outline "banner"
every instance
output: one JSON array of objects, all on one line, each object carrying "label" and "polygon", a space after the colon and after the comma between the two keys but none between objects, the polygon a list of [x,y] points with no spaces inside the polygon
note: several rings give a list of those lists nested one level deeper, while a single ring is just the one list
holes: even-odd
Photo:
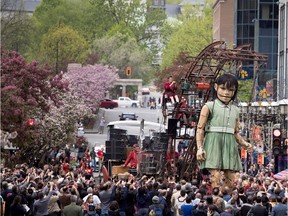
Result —
[{"label": "banner", "polygon": [[241,149],[241,158],[246,159],[247,157],[247,150],[243,149]]},{"label": "banner", "polygon": [[257,159],[257,164],[262,165],[264,164],[264,155],[262,154],[258,154]]}]

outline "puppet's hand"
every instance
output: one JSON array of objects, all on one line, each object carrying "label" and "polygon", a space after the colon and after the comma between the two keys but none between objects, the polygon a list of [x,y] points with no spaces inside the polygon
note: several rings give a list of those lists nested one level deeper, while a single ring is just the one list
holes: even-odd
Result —
[{"label": "puppet's hand", "polygon": [[197,155],[197,159],[198,161],[202,161],[206,160],[206,153],[203,147],[201,147],[197,150],[197,154],[196,157]]},{"label": "puppet's hand", "polygon": [[253,148],[253,147],[250,143],[246,143],[246,146],[244,147],[247,151],[252,152]]},{"label": "puppet's hand", "polygon": [[251,144],[247,142],[245,142],[244,145],[242,145],[243,148],[249,152],[253,152],[252,151],[253,148]]}]

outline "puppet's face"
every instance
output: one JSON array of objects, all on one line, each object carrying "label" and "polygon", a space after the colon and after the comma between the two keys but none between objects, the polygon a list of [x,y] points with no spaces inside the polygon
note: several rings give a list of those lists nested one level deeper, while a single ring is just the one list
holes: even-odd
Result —
[{"label": "puppet's face", "polygon": [[227,88],[227,86],[223,84],[220,85],[216,84],[215,83],[214,87],[217,93],[217,95],[218,99],[222,101],[224,104],[228,104],[231,100],[235,93],[236,88],[235,87],[229,88]]}]

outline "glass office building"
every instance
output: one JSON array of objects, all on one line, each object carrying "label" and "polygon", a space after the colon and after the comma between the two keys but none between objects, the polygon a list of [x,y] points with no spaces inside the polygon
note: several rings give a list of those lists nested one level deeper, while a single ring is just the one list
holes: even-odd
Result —
[{"label": "glass office building", "polygon": [[237,46],[249,43],[252,45],[252,49],[258,52],[268,55],[268,62],[265,68],[263,68],[256,74],[253,70],[253,65],[246,62],[243,66],[249,68],[255,80],[257,78],[258,92],[262,90],[268,93],[262,98],[254,98],[257,100],[277,99],[277,91],[276,87],[277,73],[277,63],[278,41],[278,19],[279,9],[278,0],[237,0],[237,4],[235,4],[235,29],[234,40]]},{"label": "glass office building", "polygon": [[278,72],[277,79],[278,83],[277,94],[277,99],[280,100],[284,99],[288,99],[288,1],[286,0],[280,0],[279,3],[279,27],[278,48]]}]

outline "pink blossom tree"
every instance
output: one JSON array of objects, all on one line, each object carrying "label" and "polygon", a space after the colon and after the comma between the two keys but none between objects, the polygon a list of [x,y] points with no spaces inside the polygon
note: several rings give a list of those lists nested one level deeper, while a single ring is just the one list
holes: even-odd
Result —
[{"label": "pink blossom tree", "polygon": [[33,147],[35,150],[43,152],[42,157],[38,159],[42,163],[50,150],[56,148],[60,148],[65,146],[65,144],[75,144],[76,140],[77,122],[85,116],[86,117],[91,118],[95,117],[91,109],[87,107],[81,99],[77,97],[72,95],[70,91],[60,95],[62,104],[60,107],[53,105],[52,104],[49,113],[45,114],[42,118],[37,124],[38,132],[43,135],[39,139],[39,144]]},{"label": "pink blossom tree", "polygon": [[19,54],[17,52],[5,51],[1,50],[1,130],[5,133],[17,132],[18,135],[12,141],[14,147],[18,147],[21,153],[18,159],[21,160],[30,160],[25,153],[30,153],[37,155],[37,151],[32,153],[29,149],[33,146],[38,146],[40,137],[46,135],[39,133],[37,122],[33,125],[28,125],[28,119],[34,119],[32,120],[42,119],[50,111],[51,106],[58,107],[62,106],[60,95],[68,91],[68,82],[63,82],[62,78],[62,74],[54,76],[51,70],[46,66],[40,67],[37,62],[27,63],[25,59]]},{"label": "pink blossom tree", "polygon": [[98,64],[94,65],[90,65],[81,67],[74,67],[69,69],[68,72],[64,74],[64,79],[69,82],[69,88],[73,96],[75,96],[84,101],[85,105],[93,109],[99,105],[100,100],[104,98],[106,91],[113,87],[113,82],[118,78],[118,74],[116,72],[116,68],[114,67]]}]

